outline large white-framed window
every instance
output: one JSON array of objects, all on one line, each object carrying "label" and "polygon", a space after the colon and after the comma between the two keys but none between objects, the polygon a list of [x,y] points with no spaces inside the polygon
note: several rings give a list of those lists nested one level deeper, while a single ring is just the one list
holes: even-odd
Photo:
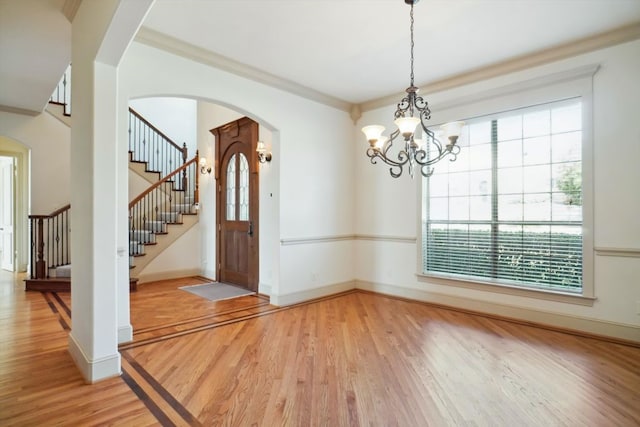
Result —
[{"label": "large white-framed window", "polygon": [[420,251],[420,277],[445,279],[446,284],[489,286],[499,291],[512,290],[536,294],[583,297],[591,300],[594,296],[592,272],[593,245],[592,241],[591,90],[591,73],[587,78],[580,72],[578,76],[579,84],[552,81],[546,91],[543,83],[519,92],[512,87],[499,103],[481,102],[475,104],[475,116],[455,117],[467,121],[460,139],[461,151],[456,162],[439,162],[432,177],[423,179]]}]

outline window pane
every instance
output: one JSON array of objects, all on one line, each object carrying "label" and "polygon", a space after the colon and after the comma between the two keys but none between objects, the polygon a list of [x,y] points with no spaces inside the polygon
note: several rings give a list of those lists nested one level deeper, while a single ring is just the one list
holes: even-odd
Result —
[{"label": "window pane", "polygon": [[241,153],[239,154],[240,166],[240,174],[239,179],[240,183],[239,188],[239,211],[240,209],[239,218],[240,221],[249,221],[249,172],[248,163],[246,157]]},{"label": "window pane", "polygon": [[498,167],[503,168],[503,167],[522,166],[522,140],[514,140],[512,141],[507,141],[498,143]]},{"label": "window pane", "polygon": [[469,198],[470,220],[484,220],[489,221],[491,218],[491,198],[487,196],[474,196]]},{"label": "window pane", "polygon": [[449,219],[458,221],[463,220],[469,220],[469,197],[451,197],[449,200]]},{"label": "window pane", "polygon": [[581,193],[571,193],[567,194],[563,193],[553,193],[552,196],[551,213],[553,221],[582,221]]},{"label": "window pane", "polygon": [[523,186],[523,178],[522,174],[523,172],[522,168],[508,168],[504,169],[498,169],[498,194],[521,194]]},{"label": "window pane", "polygon": [[500,114],[499,120],[492,116],[469,120],[467,134],[469,145],[463,151],[462,161],[439,165],[429,181],[429,192],[425,192],[427,210],[423,227],[423,267],[426,272],[481,278],[490,278],[499,283],[580,292],[582,285],[582,138],[580,101],[563,101]]},{"label": "window pane", "polygon": [[473,123],[468,126],[469,130],[469,137],[471,146],[475,145],[482,144],[490,143],[492,139],[491,134],[491,121],[485,121],[483,122],[479,122]]},{"label": "window pane", "polygon": [[485,170],[483,171],[469,172],[469,195],[490,195],[492,186],[491,179],[491,170]]},{"label": "window pane", "polygon": [[567,105],[556,108],[553,109],[551,113],[551,122],[552,124],[551,129],[554,134],[565,132],[582,130],[582,119],[581,117],[582,111],[580,102],[575,104]]},{"label": "window pane", "polygon": [[448,220],[448,206],[449,202],[447,197],[438,197],[436,198],[431,198],[429,202],[429,218],[433,220]]},{"label": "window pane", "polygon": [[528,194],[524,195],[523,218],[524,221],[551,221],[551,196],[547,193],[540,193],[538,194]]},{"label": "window pane", "polygon": [[482,144],[478,145],[472,146],[468,148],[469,156],[469,170],[474,170],[491,169],[491,163],[492,165],[491,156],[491,144]]},{"label": "window pane", "polygon": [[551,132],[550,110],[543,110],[530,113],[523,115],[523,137],[526,138],[544,135],[549,135]]},{"label": "window pane", "polygon": [[581,132],[570,132],[552,136],[551,142],[552,162],[557,163],[571,161],[576,161],[581,159],[581,146],[582,136]]},{"label": "window pane", "polygon": [[427,183],[428,181],[429,195],[432,197],[448,196],[448,174],[435,174],[428,178]]},{"label": "window pane", "polygon": [[523,168],[524,183],[523,190],[526,193],[551,192],[551,171],[549,165],[545,165],[543,166],[532,166]]},{"label": "window pane", "polygon": [[230,221],[234,221],[236,217],[236,154],[234,154],[229,161],[227,166],[226,185],[226,220]]},{"label": "window pane", "polygon": [[523,217],[523,196],[519,195],[498,195],[498,217],[500,221],[522,221]]},{"label": "window pane", "polygon": [[469,175],[466,171],[461,173],[453,173],[449,174],[449,192],[450,196],[454,196],[469,195]]},{"label": "window pane", "polygon": [[581,192],[582,187],[581,168],[581,162],[571,162],[567,163],[557,164],[552,166],[552,188],[554,192],[561,192],[568,193]]},{"label": "window pane", "polygon": [[549,164],[550,160],[551,152],[550,136],[545,136],[541,137],[523,139],[523,164],[527,165]]},{"label": "window pane", "polygon": [[497,121],[498,126],[497,135],[497,141],[504,141],[522,138],[522,116],[518,115],[514,115],[514,116],[502,118]]}]

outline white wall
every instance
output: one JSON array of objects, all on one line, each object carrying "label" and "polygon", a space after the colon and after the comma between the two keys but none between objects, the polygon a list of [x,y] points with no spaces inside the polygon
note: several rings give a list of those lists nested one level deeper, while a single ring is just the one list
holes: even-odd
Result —
[{"label": "white wall", "polygon": [[4,112],[0,112],[0,135],[5,136],[22,144],[31,150],[31,172],[38,177],[31,182],[31,214],[48,214],[70,203],[70,129],[48,113],[43,113],[35,117]]},{"label": "white wall", "polygon": [[[599,64],[600,68],[593,79],[593,119],[595,204],[594,237],[595,254],[594,277],[596,300],[592,307],[450,286],[432,280],[425,282],[416,279],[420,233],[417,229],[419,210],[418,180],[412,181],[407,177],[392,179],[383,165],[371,165],[365,155],[366,143],[358,129],[363,125],[382,122],[389,130],[394,106],[365,113],[354,130],[357,177],[356,233],[361,235],[394,236],[401,238],[419,238],[416,243],[410,240],[388,241],[381,239],[357,240],[357,279],[390,293],[485,310],[492,304],[504,307],[514,318],[528,310],[546,313],[542,321],[549,323],[560,322],[578,329],[598,321],[598,333],[608,333],[606,325],[626,331],[624,337],[640,341],[640,317],[635,306],[640,299],[640,194],[637,187],[640,182],[640,123],[637,118],[640,107],[640,41],[635,41],[481,82],[434,94],[422,94],[430,103],[433,113],[433,124],[465,117],[473,106],[461,106],[443,111],[438,111],[438,105],[444,106],[452,100],[480,93],[487,93],[501,87],[591,64]],[[627,256],[617,256],[613,249],[628,249]],[[491,105],[492,99],[478,100],[477,105]],[[446,117],[457,112],[460,116]]]},{"label": "white wall", "polygon": [[[271,147],[275,159],[264,169],[264,179],[279,177],[268,183],[261,182],[261,201],[268,190],[271,202],[261,203],[261,224],[279,224],[279,232],[260,240],[273,250],[273,260],[263,267],[271,271],[271,300],[277,304],[282,296],[311,290],[325,284],[348,282],[353,279],[353,267],[341,261],[351,259],[353,243],[341,241],[333,242],[317,241],[318,237],[349,235],[353,233],[353,163],[353,152],[350,148],[353,125],[348,113],[218,70],[214,68],[134,42],[120,65],[121,97],[119,107],[125,109],[130,99],[158,95],[184,97],[203,100],[230,108],[257,121],[272,133]],[[298,261],[295,246],[281,246],[277,239],[305,239],[307,257]],[[152,70],[163,69],[163,74],[140,73],[140,70]],[[126,140],[126,129],[121,128],[120,138]]]},{"label": "white wall", "polygon": [[198,274],[201,268],[200,242],[201,236],[199,230],[198,224],[196,224],[149,263],[141,272],[141,280],[145,277],[151,277],[155,279],[163,277],[183,277]]}]

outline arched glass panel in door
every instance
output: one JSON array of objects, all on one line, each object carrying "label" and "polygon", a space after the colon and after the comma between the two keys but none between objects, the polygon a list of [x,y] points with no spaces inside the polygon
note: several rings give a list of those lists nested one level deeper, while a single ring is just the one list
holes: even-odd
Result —
[{"label": "arched glass panel in door", "polygon": [[236,154],[234,154],[229,161],[227,166],[226,177],[226,221],[232,221],[236,220]]},{"label": "arched glass panel in door", "polygon": [[232,155],[227,165],[226,176],[226,221],[249,221],[249,216],[250,201],[249,166],[246,156],[240,152]]},{"label": "arched glass panel in door", "polygon": [[239,181],[239,221],[249,221],[249,166],[246,158],[244,154],[240,153],[239,156],[239,174],[240,172]]}]

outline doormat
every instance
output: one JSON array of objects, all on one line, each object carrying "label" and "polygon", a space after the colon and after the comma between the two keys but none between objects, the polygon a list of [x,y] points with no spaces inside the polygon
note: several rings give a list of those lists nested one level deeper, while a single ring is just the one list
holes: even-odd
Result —
[{"label": "doormat", "polygon": [[180,287],[179,289],[186,291],[209,300],[210,301],[216,301],[234,298],[242,296],[255,294],[252,291],[232,285],[217,282]]}]

